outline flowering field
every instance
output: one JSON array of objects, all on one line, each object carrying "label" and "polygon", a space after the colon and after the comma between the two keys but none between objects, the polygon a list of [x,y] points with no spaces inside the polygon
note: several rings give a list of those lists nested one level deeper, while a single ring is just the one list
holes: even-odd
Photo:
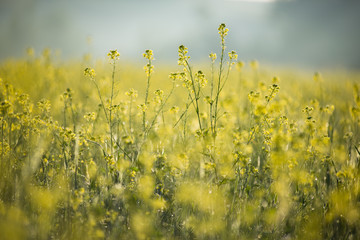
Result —
[{"label": "flowering field", "polygon": [[144,71],[136,65],[127,63],[115,49],[108,52],[108,61],[92,64],[86,59],[82,62],[56,62],[48,49],[36,58],[31,48],[26,59],[3,62],[0,66],[0,155],[0,239],[360,239],[360,106],[360,77],[357,73],[337,72],[313,73],[263,69],[257,61],[245,62],[239,60],[236,52],[226,49],[227,27],[222,23],[219,27],[219,49],[210,54],[208,63],[201,69],[190,60],[191,52],[183,44],[178,48],[179,58],[172,68],[154,67],[156,54],[149,50],[144,51]]}]

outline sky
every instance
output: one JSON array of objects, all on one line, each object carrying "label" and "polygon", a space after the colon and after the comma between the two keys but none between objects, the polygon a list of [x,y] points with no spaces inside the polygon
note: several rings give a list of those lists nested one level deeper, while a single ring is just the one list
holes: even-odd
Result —
[{"label": "sky", "polygon": [[306,68],[343,68],[360,69],[360,52],[358,48],[360,41],[360,10],[360,1],[352,0],[101,0],[0,0],[0,61],[10,58],[18,58],[23,56],[27,47],[33,47],[39,54],[46,46],[60,53],[63,59],[81,59],[84,54],[91,53],[94,58],[104,59],[109,49],[118,49],[122,58],[137,62],[142,60],[142,54],[145,49],[153,49],[156,60],[160,63],[177,62],[177,47],[182,44],[189,48],[189,53],[194,61],[205,60],[210,52],[219,52],[219,38],[216,30],[220,23],[226,23],[230,30],[227,39],[227,50],[237,50],[240,59],[246,61],[256,59],[265,64]]}]

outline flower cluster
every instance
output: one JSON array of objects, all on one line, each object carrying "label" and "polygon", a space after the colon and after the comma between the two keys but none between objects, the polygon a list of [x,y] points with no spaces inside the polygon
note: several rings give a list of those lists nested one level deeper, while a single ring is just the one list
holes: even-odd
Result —
[{"label": "flower cluster", "polygon": [[182,80],[185,76],[186,74],[183,72],[173,72],[175,73],[170,73],[169,78],[173,80],[173,81]]},{"label": "flower cluster", "polygon": [[188,50],[184,45],[180,45],[178,50],[178,54],[179,58],[178,61],[178,65],[185,66],[187,63],[187,61],[190,57],[191,56],[187,56]]},{"label": "flower cluster", "polygon": [[154,60],[153,55],[153,51],[149,49],[144,51],[146,52],[144,54],[143,52],[143,57],[149,60]]},{"label": "flower cluster", "polygon": [[221,23],[218,29],[218,32],[220,36],[222,45],[226,44],[225,43],[225,38],[227,35],[229,30],[223,22],[222,25]]},{"label": "flower cluster", "polygon": [[138,94],[138,93],[135,89],[131,88],[130,87],[129,91],[125,92],[126,95],[133,98],[137,98]]},{"label": "flower cluster", "polygon": [[146,111],[148,108],[146,104],[139,104],[138,107],[139,110],[143,112],[147,112]]},{"label": "flower cluster", "polygon": [[91,68],[85,68],[84,73],[85,76],[88,76],[92,78],[96,76],[95,70]]},{"label": "flower cluster", "polygon": [[115,60],[119,59],[120,54],[119,53],[117,50],[110,50],[108,54],[106,55],[108,56],[110,60]]},{"label": "flower cluster", "polygon": [[217,57],[216,53],[211,52],[209,55],[209,59],[210,58],[212,63],[214,63]]},{"label": "flower cluster", "polygon": [[207,80],[204,73],[200,70],[195,74],[195,80],[199,83],[200,87],[204,88],[206,86],[207,82]]},{"label": "flower cluster", "polygon": [[160,89],[158,89],[154,92],[155,96],[155,102],[160,103],[163,101],[164,97],[164,91]]},{"label": "flower cluster", "polygon": [[237,53],[233,50],[234,51],[232,51],[228,53],[230,61],[231,60],[236,61],[238,57]]}]

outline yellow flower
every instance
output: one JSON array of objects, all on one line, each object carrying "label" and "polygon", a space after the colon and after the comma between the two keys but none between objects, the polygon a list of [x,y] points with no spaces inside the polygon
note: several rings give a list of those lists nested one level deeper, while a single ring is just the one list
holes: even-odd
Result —
[{"label": "yellow flower", "polygon": [[119,59],[120,54],[119,54],[117,50],[110,50],[108,54],[106,55],[108,56],[110,60],[115,60]]},{"label": "yellow flower", "polygon": [[147,108],[147,105],[145,104],[139,104],[138,107],[138,109],[142,111],[142,112],[146,112]]},{"label": "yellow flower", "polygon": [[188,56],[187,55],[188,52],[186,47],[184,45],[180,45],[178,51],[179,58],[178,61],[178,65],[181,65],[185,66],[187,61],[190,57]]},{"label": "yellow flower", "polygon": [[132,88],[130,89],[129,90],[129,91],[125,93],[127,96],[136,98],[138,95],[137,91]]},{"label": "yellow flower", "polygon": [[223,22],[222,25],[221,23],[218,29],[218,32],[221,38],[221,42],[223,46],[225,42],[225,37],[228,33],[229,30]]},{"label": "yellow flower", "polygon": [[236,61],[238,56],[234,50],[228,53],[230,60],[235,60]]},{"label": "yellow flower", "polygon": [[84,73],[85,76],[93,77],[92,78],[96,76],[95,71],[94,69],[90,68],[85,68]]},{"label": "yellow flower", "polygon": [[216,53],[211,52],[209,55],[210,60],[211,58],[212,63],[214,63],[217,57]]},{"label": "yellow flower", "polygon": [[153,56],[153,51],[149,49],[148,51],[147,49],[143,55],[143,57],[149,60],[153,60],[154,59]]},{"label": "yellow flower", "polygon": [[171,112],[169,113],[175,114],[179,111],[179,107],[175,106],[173,106],[169,111]]},{"label": "yellow flower", "polygon": [[201,87],[205,87],[207,83],[207,78],[206,80],[205,75],[200,69],[195,75],[196,80],[200,85]]}]

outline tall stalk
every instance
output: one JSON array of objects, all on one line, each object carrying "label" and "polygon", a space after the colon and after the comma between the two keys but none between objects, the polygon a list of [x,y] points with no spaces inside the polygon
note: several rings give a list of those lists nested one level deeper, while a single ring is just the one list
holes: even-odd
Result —
[{"label": "tall stalk", "polygon": [[113,104],[114,90],[115,76],[116,62],[116,58],[114,58],[112,64],[113,64],[112,77],[111,94],[110,99],[109,116],[109,124],[110,140],[111,148],[110,146],[111,152],[112,157],[113,155],[113,139],[112,122],[112,118]]},{"label": "tall stalk", "polygon": [[[187,60],[185,61],[190,76],[192,89],[193,90],[194,98],[195,101],[192,101],[194,105],[196,114],[197,116],[199,127],[201,132],[203,131],[200,115],[199,102],[198,102],[200,98],[199,96],[200,88],[196,89],[195,83],[193,75],[192,70]],[[191,95],[190,93],[190,97],[192,97]]]},{"label": "tall stalk", "polygon": [[147,83],[145,97],[143,108],[143,120],[142,118],[143,124],[143,131],[145,135],[146,125],[146,110],[148,103],[148,99],[150,83],[151,75],[153,71],[152,60],[154,59],[153,56],[153,51],[151,50],[146,50],[144,54],[143,55],[144,58],[148,59],[148,62],[146,66],[144,67],[146,75],[147,75]]},{"label": "tall stalk", "polygon": [[112,157],[113,155],[113,140],[112,121],[113,102],[114,95],[115,77],[116,64],[116,60],[118,60],[120,55],[117,50],[110,50],[108,54],[107,54],[110,60],[113,65],[112,78],[111,91],[110,100],[109,113],[109,117],[108,121],[109,123],[110,141],[110,150]]},{"label": "tall stalk", "polygon": [[229,56],[228,67],[225,77],[224,75],[225,51],[226,47],[225,42],[225,37],[227,34],[229,30],[226,28],[225,24],[221,24],[218,29],[221,40],[221,51],[219,67],[219,74],[216,89],[215,98],[213,101],[211,97],[211,104],[215,103],[214,109],[210,109],[212,110],[211,120],[210,118],[212,129],[212,136],[215,143],[215,141],[217,133],[216,126],[217,128],[218,119],[222,116],[219,116],[219,106],[218,108],[220,94],[222,91],[228,79],[231,68],[237,58],[237,55],[235,51],[232,51],[228,53]]},{"label": "tall stalk", "polygon": [[201,133],[203,130],[200,115],[199,101],[200,97],[199,98],[200,90],[200,86],[201,85],[197,84],[198,89],[196,89],[196,85],[192,70],[190,65],[189,64],[188,59],[191,57],[187,56],[187,52],[188,53],[187,49],[184,45],[180,45],[178,51],[179,58],[178,63],[179,65],[184,67],[183,71],[184,72],[180,73],[180,76],[184,82],[184,86],[188,89],[188,95],[190,99],[190,105],[191,103],[194,107],[196,113],[199,126]]},{"label": "tall stalk", "polygon": [[213,106],[214,101],[213,101],[214,83],[214,64],[216,59],[216,55],[215,53],[211,53],[209,56],[211,60],[211,75],[210,92],[210,98],[208,99],[209,107],[210,125],[210,130],[212,134],[214,133],[213,128]]},{"label": "tall stalk", "polygon": [[213,121],[213,126],[212,131],[213,137],[215,140],[216,136],[216,130],[218,115],[218,105],[221,86],[221,82],[222,78],[224,61],[224,54],[226,46],[225,45],[225,35],[226,37],[227,33],[229,30],[227,29],[225,24],[221,24],[218,29],[221,40],[221,51],[219,69],[219,73],[217,85],[215,100],[215,105],[214,114],[215,115],[211,116],[211,121]]}]

